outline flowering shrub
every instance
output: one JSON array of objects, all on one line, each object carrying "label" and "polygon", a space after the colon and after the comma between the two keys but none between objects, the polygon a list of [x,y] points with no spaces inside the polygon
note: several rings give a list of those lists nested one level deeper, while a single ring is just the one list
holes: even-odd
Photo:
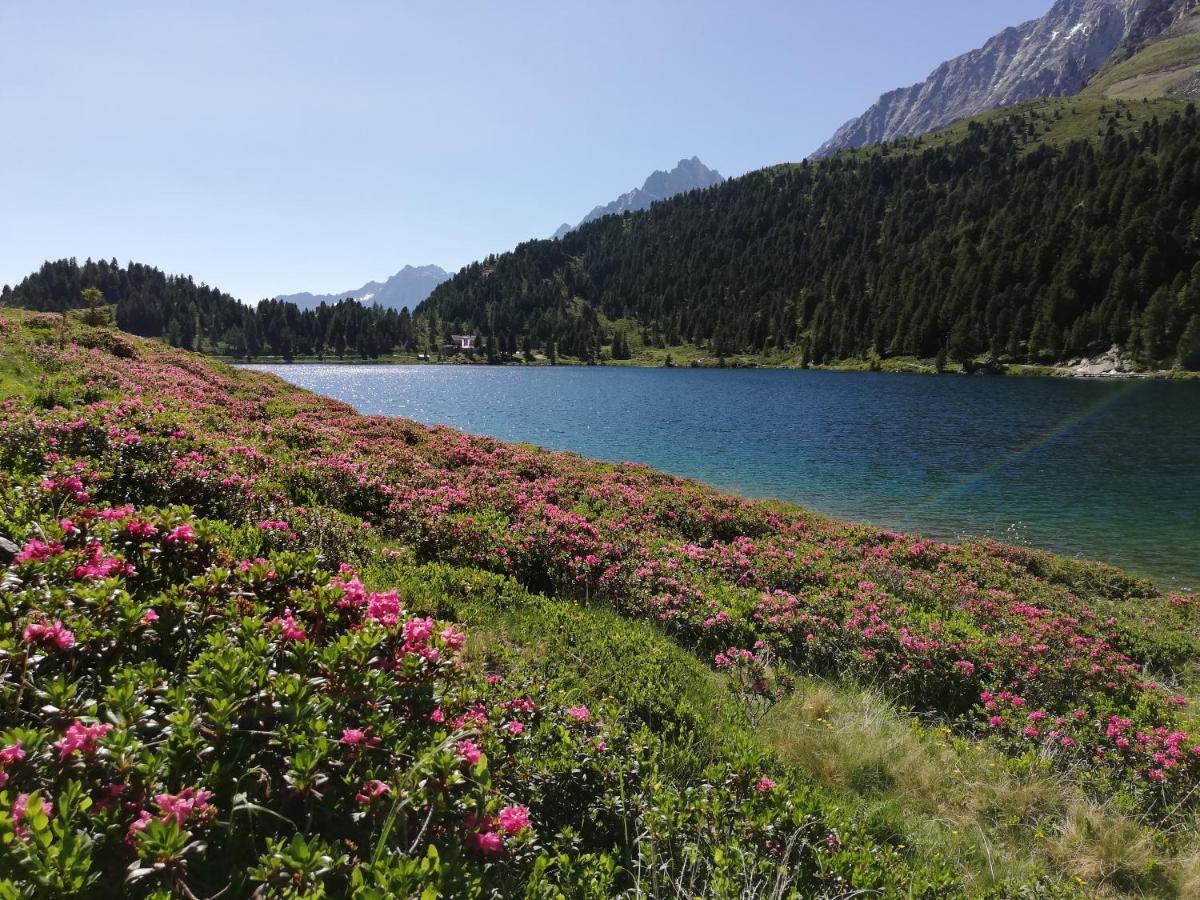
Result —
[{"label": "flowering shrub", "polygon": [[[432,558],[496,571],[563,596],[596,596],[632,615],[657,618],[682,639],[739,646],[757,630],[748,585],[715,598],[723,583],[673,548],[675,529],[711,546],[747,531],[769,534],[755,507],[638,469],[622,471],[387,420],[369,419],[261,377],[219,372],[190,357],[130,340],[113,366],[110,341],[56,347],[58,324],[29,316],[0,336],[6,349],[53,373],[30,404],[0,401],[0,794],[0,896],[323,896],[610,895],[682,886],[699,895],[783,883],[791,893],[832,895],[861,890],[941,897],[954,891],[949,870],[911,860],[778,768],[769,755],[733,743],[700,756],[670,704],[634,697],[628,709],[539,679],[536,666],[502,672],[470,653],[471,629],[439,615],[437,598],[417,608],[395,585],[373,584],[357,558],[382,557],[402,568]],[[765,644],[750,655],[767,666]]]},{"label": "flowering shrub", "polygon": [[729,672],[732,693],[741,702],[751,726],[757,727],[766,714],[790,690],[792,679],[786,674],[778,671],[769,650],[762,641],[758,641],[753,649],[730,648],[716,655],[714,662],[717,668]]}]

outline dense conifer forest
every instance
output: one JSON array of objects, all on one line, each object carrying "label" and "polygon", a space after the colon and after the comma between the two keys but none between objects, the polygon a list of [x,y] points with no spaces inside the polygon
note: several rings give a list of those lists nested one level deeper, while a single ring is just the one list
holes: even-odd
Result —
[{"label": "dense conifer forest", "polygon": [[141,336],[160,338],[179,348],[251,358],[266,355],[290,359],[297,356],[376,357],[398,351],[412,351],[417,347],[410,312],[363,306],[352,299],[302,312],[295,304],[265,299],[255,308],[189,277],[167,275],[153,267],[132,262],[123,268],[117,261],[65,259],[46,263],[14,288],[6,286],[0,294],[0,305],[55,312],[83,306],[82,291],[98,287],[107,303],[115,306],[116,323],[122,330]]},{"label": "dense conifer forest", "polygon": [[1115,110],[1105,138],[1053,146],[1034,142],[1027,119],[1016,115],[969,124],[961,141],[941,146],[887,147],[753,172],[711,189],[677,196],[641,213],[607,217],[556,240],[533,241],[465,268],[416,309],[417,329],[477,329],[504,353],[529,346],[581,358],[601,358],[626,339],[610,322],[635,319],[647,344],[665,347],[686,343],[707,347],[712,356],[790,350],[813,364],[877,355],[1053,361],[1118,344],[1145,365],[1200,367],[1200,121],[1191,105],[1186,111],[1123,134]]}]

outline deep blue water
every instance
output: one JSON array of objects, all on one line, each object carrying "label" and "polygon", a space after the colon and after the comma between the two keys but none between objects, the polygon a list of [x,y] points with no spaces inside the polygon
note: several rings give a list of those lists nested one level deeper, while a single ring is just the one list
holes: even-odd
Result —
[{"label": "deep blue water", "polygon": [[347,402],[364,413],[394,415],[615,461],[636,461],[750,496],[786,499],[830,515],[945,539],[984,535],[1120,565],[1172,587],[1200,588],[1200,383],[905,375],[800,371],[545,367],[294,365],[258,366],[303,387]]}]

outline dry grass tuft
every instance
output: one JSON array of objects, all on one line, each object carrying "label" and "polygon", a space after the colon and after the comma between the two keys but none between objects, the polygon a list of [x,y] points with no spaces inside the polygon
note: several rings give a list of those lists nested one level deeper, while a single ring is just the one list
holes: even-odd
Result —
[{"label": "dry grass tuft", "polygon": [[1172,891],[1170,872],[1156,853],[1153,832],[1103,806],[1087,803],[1076,803],[1071,805],[1055,836],[1047,842],[1046,851],[1052,859],[1077,878],[1093,886],[1104,895],[1164,896]]},{"label": "dry grass tuft", "polygon": [[969,884],[981,890],[1010,878],[1027,880],[1046,874],[1063,877],[1088,891],[1104,896],[1200,898],[1200,844],[1193,843],[1175,858],[1169,858],[1155,839],[1157,833],[1112,809],[1087,803],[1074,785],[1031,764],[1019,765],[986,746],[951,737],[947,730],[924,728],[877,692],[814,680],[807,681],[771,712],[761,727],[763,736],[783,759],[848,795],[866,816],[894,822],[918,851],[938,854],[959,867]]}]

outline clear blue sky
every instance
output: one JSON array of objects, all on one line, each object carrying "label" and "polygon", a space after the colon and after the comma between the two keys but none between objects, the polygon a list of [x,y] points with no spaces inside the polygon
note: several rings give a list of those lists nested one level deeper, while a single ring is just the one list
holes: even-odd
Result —
[{"label": "clear blue sky", "polygon": [[285,292],[346,290],[410,264],[436,263],[451,269],[531,237],[544,236],[686,156],[696,155],[728,176],[804,156],[887,89],[921,80],[938,62],[977,46],[1002,27],[1042,15],[1052,1],[866,0],[520,2],[365,2],[207,0],[203,3],[0,0],[0,283],[15,283],[46,259],[74,255],[137,260],[202,279],[248,301]]}]

